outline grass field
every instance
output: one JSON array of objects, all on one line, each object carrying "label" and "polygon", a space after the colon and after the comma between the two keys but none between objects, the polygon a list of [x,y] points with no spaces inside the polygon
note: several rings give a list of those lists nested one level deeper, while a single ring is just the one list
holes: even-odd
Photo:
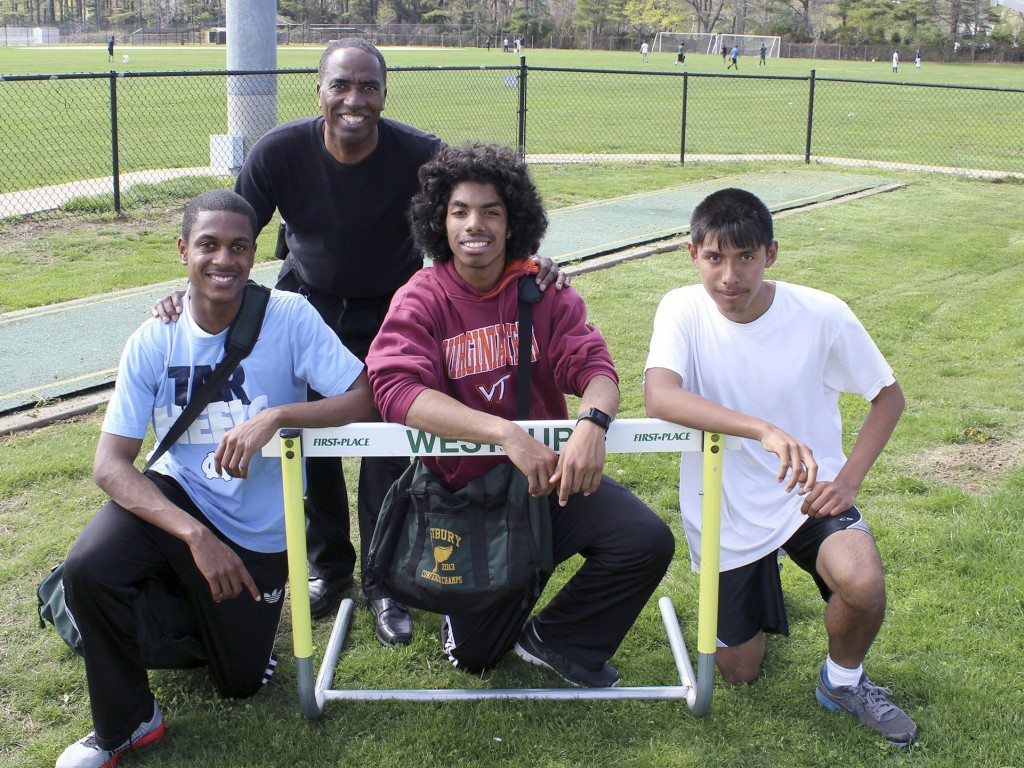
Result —
[{"label": "grass field", "polygon": [[[1021,297],[1024,293],[1024,185],[890,172],[909,186],[898,191],[779,219],[780,259],[773,276],[833,291],[851,303],[897,371],[908,398],[908,411],[858,499],[877,535],[888,572],[889,616],[867,665],[876,683],[891,686],[922,728],[921,744],[901,753],[813,702],[813,684],[824,651],[817,592],[791,563],[783,569],[793,636],[771,641],[765,677],[750,687],[717,686],[711,717],[694,721],[682,705],[657,703],[585,704],[332,704],[319,725],[298,715],[287,618],[281,632],[281,672],[269,690],[246,702],[219,701],[203,672],[154,672],[154,687],[168,714],[171,735],[163,745],[125,763],[152,766],[558,766],[746,767],[779,766],[1024,766],[1024,582],[1019,571],[1024,558],[1024,468]],[[89,473],[100,420],[98,416],[0,440],[0,676],[0,766],[43,767],[90,728],[83,670],[52,632],[36,631],[33,590],[103,500]],[[120,220],[102,212],[0,224],[0,312],[174,278],[181,273],[170,250],[181,209],[175,191],[157,190]],[[862,88],[818,83],[824,128],[816,131],[815,153],[869,153],[894,160],[943,152],[963,165],[1023,158],[1018,129],[1024,109],[981,110],[951,92],[878,86],[879,100],[864,102]],[[534,152],[593,145],[607,151],[678,151],[678,79],[651,74],[616,76],[531,72],[527,143]],[[70,177],[72,168],[108,174],[106,82],[0,83],[0,192]],[[120,80],[123,168],[205,165],[207,134],[224,131],[222,76],[197,91],[197,80]],[[688,152],[743,151],[753,141],[773,152],[802,152],[806,83],[693,78]],[[575,280],[612,347],[622,378],[623,416],[642,416],[640,378],[654,307],[666,289],[696,279],[679,252],[630,263]],[[481,72],[434,75],[394,74],[388,112],[453,140],[471,137],[515,141],[515,92]],[[366,611],[360,611],[335,684],[373,687],[550,685],[544,674],[510,659],[482,681],[449,670],[436,648],[437,619],[421,613],[414,645],[391,653],[378,646]],[[549,207],[756,169],[763,165],[651,164],[533,168]],[[659,592],[673,596],[691,649],[695,643],[696,578],[688,571],[676,497],[676,466],[671,457],[616,457],[609,467],[671,523],[678,541],[677,559]],[[653,601],[614,659],[628,684],[671,683],[675,673]],[[0,73],[105,71],[105,50],[99,48],[0,49]],[[1024,86],[1024,68],[1012,65],[931,65],[901,68],[900,79],[1008,87]],[[224,68],[223,48],[119,48],[133,71]],[[391,66],[514,64],[497,50],[385,50]],[[769,73],[892,80],[889,64],[771,60]],[[642,69],[638,54],[529,50],[530,66]],[[280,77],[282,121],[315,111],[310,75]],[[281,48],[280,67],[314,67],[320,49]],[[862,402],[843,400],[849,447],[865,411]],[[687,55],[689,72],[722,72],[721,58]],[[652,55],[648,69],[671,71],[673,55]],[[265,232],[259,248],[268,259],[273,238]],[[755,59],[740,59],[741,75],[756,69]],[[328,627],[316,627],[321,651]]]},{"label": "grass field", "polygon": [[[218,700],[203,671],[152,673],[155,691],[167,709],[170,737],[130,764],[153,766],[451,766],[654,767],[873,766],[1022,766],[1024,623],[1024,525],[1019,514],[1024,498],[1024,403],[1020,359],[1024,338],[1018,310],[1024,285],[1024,185],[902,175],[908,186],[896,192],[806,211],[779,220],[780,257],[772,276],[836,292],[852,305],[896,370],[908,398],[908,410],[858,498],[878,538],[887,570],[889,602],[886,624],[867,661],[874,681],[891,686],[922,729],[921,743],[908,751],[893,750],[865,730],[815,704],[812,685],[824,652],[820,601],[812,584],[789,562],[783,570],[793,635],[770,641],[765,676],[754,685],[731,687],[718,681],[711,717],[695,721],[682,705],[658,703],[331,704],[322,723],[306,723],[297,712],[287,619],[281,631],[281,671],[267,691],[244,703]],[[0,764],[17,768],[49,766],[64,747],[90,729],[82,666],[52,633],[36,630],[33,589],[51,564],[57,562],[102,500],[89,469],[100,421],[94,417],[0,440],[0,615]],[[653,311],[665,290],[696,278],[678,251],[621,265],[574,281],[610,344],[622,377],[623,416],[642,416],[640,378]],[[497,685],[513,687],[551,684],[544,674],[511,658],[482,680],[448,669],[437,648],[437,618],[421,614],[412,647],[389,652],[375,642],[368,613],[360,610],[335,685],[376,687]],[[696,578],[688,569],[678,515],[675,460],[664,457],[615,457],[608,471],[634,489],[672,525],[678,540],[677,559],[659,592],[673,596],[691,649],[695,640]],[[675,674],[653,601],[614,658],[628,684],[670,683]],[[540,180],[551,205],[630,189],[628,172],[605,182],[584,169],[557,168]],[[855,438],[865,405],[854,399],[843,399],[847,447]],[[39,251],[51,254],[50,274],[58,275],[65,260],[40,238]],[[121,247],[113,230],[103,242],[113,257]],[[318,624],[315,636],[321,650],[329,628]]]},{"label": "grass field", "polygon": [[[118,46],[115,64],[108,64],[104,46],[0,47],[0,74],[51,74],[76,72],[143,71],[177,71],[222,70],[226,67],[226,49],[222,46]],[[758,68],[756,58],[742,57],[739,63],[742,74],[759,73],[806,76],[813,67],[818,76],[1017,88],[1024,87],[1024,67],[1018,64],[945,64],[925,61],[920,72],[905,64],[893,75],[889,61],[874,62],[771,58],[766,67]],[[638,53],[547,49],[526,49],[524,53],[530,66],[586,68],[646,71],[679,71],[674,52],[650,54],[647,65],[642,62]],[[383,52],[390,66],[518,66],[516,55],[474,48],[385,48]],[[279,46],[277,59],[279,68],[316,68],[322,46]],[[689,72],[717,73],[726,71],[721,57],[689,53],[685,64]],[[130,56],[127,63],[121,61],[122,54]]]},{"label": "grass field", "polygon": [[[888,64],[776,59],[760,70],[752,58],[737,77],[693,77],[687,86],[687,153],[804,155],[806,137],[809,70],[816,67],[818,77],[868,78],[886,81],[885,85],[817,82],[812,154],[822,156],[1024,172],[1024,149],[1010,127],[1024,123],[1024,93],[951,90],[900,85],[901,81],[1008,87],[1024,85],[1024,69],[1018,65],[934,65],[893,75]],[[637,75],[531,70],[528,83],[527,152],[572,155],[618,153],[679,155],[683,82],[670,54],[657,54],[644,66],[637,55],[624,53],[538,50],[526,53],[531,67],[635,70]],[[108,79],[0,82],[0,193],[109,174],[111,165],[109,85]],[[209,135],[226,133],[224,76],[118,79],[119,162],[121,171],[206,166],[209,162]],[[387,114],[430,131],[451,142],[477,138],[516,144],[518,88],[504,84],[508,73],[476,69],[457,72],[392,72]],[[0,49],[0,72],[9,74],[104,71],[105,51],[87,48]],[[125,48],[129,71],[223,70],[225,51],[217,48]],[[515,66],[515,56],[476,49],[387,49],[390,66]],[[307,73],[278,76],[278,121],[283,122],[316,112],[313,77]],[[278,62],[281,67],[315,67],[319,48],[280,48]],[[690,73],[725,74],[719,57],[691,55],[686,62]],[[764,74],[804,77],[800,80],[766,79]],[[128,190],[124,199],[132,204],[135,191]]]}]

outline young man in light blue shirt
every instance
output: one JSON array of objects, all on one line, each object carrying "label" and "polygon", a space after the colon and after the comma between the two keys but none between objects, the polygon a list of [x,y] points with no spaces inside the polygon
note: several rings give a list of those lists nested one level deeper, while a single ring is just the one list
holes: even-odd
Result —
[{"label": "young man in light blue shirt", "polygon": [[[181,322],[169,324],[150,319],[129,339],[121,360],[115,392],[107,411],[94,460],[93,477],[110,498],[77,539],[67,559],[64,582],[68,608],[81,633],[94,731],[63,751],[56,768],[112,768],[126,751],[153,743],[165,734],[162,712],[149,687],[146,663],[140,651],[135,601],[153,580],[185,598],[196,623],[203,658],[219,694],[242,698],[256,693],[273,672],[272,649],[280,616],[287,569],[279,460],[262,458],[260,450],[280,428],[330,426],[376,418],[364,370],[301,295],[272,291],[255,347],[181,437],[143,474],[134,465],[151,423],[159,442],[203,381],[225,356],[225,336],[239,311],[256,249],[256,213],[242,197],[226,190],[214,190],[187,204],[177,249],[190,281]],[[322,401],[306,402],[307,385],[326,395]]]}]

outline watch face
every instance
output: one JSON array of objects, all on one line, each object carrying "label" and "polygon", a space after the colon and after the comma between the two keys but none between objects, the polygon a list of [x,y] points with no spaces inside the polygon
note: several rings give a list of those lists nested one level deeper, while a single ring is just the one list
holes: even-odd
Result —
[{"label": "watch face", "polygon": [[585,412],[580,418],[589,420],[597,424],[606,430],[609,428],[611,421],[611,417],[607,414],[600,410],[592,407]]}]

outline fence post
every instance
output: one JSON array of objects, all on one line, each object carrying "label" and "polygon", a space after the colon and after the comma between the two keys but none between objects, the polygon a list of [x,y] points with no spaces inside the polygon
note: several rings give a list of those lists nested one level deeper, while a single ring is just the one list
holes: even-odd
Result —
[{"label": "fence post", "polygon": [[117,75],[116,71],[110,71],[109,80],[110,98],[109,96],[110,109],[111,131],[112,173],[113,199],[116,214],[121,214],[121,203],[119,169],[118,127],[117,112]]},{"label": "fence post", "polygon": [[526,56],[521,56],[520,61],[519,84],[518,132],[517,146],[520,157],[525,159],[526,155],[526,123],[527,101],[527,71]]},{"label": "fence post", "polygon": [[807,123],[805,149],[805,163],[809,164],[811,155],[812,133],[814,105],[815,77],[815,69],[810,70],[809,85],[809,98],[807,116]]},{"label": "fence post", "polygon": [[688,73],[684,71],[683,76],[682,111],[681,116],[680,165],[685,164],[686,133],[687,115],[688,87]]}]

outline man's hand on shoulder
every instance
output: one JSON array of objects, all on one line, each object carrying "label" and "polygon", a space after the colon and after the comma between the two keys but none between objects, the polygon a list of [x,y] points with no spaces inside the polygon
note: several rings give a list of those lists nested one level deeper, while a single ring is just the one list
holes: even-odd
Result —
[{"label": "man's hand on shoulder", "polygon": [[855,505],[858,489],[853,488],[838,477],[833,481],[821,481],[806,495],[801,506],[801,512],[811,518],[822,518],[836,516],[847,510]]},{"label": "man's hand on shoulder", "polygon": [[150,310],[151,317],[159,319],[164,323],[175,322],[179,319],[183,309],[183,301],[184,291],[178,291],[172,293],[156,302]]},{"label": "man's hand on shoulder", "polygon": [[786,493],[792,492],[799,485],[799,493],[804,494],[809,493],[815,486],[818,465],[813,457],[813,451],[805,444],[773,425],[768,424],[767,429],[759,438],[763,448],[779,457],[780,462],[777,482],[786,482]]},{"label": "man's hand on shoulder", "polygon": [[564,271],[559,266],[551,257],[535,255],[531,258],[539,264],[539,270],[536,276],[536,281],[542,292],[553,283],[556,289],[559,290],[570,285],[571,277]]}]

